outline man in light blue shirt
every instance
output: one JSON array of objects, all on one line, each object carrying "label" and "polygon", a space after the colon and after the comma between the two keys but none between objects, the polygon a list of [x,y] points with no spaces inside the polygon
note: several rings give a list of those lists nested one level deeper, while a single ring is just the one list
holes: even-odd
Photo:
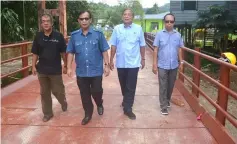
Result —
[{"label": "man in light blue shirt", "polygon": [[110,66],[112,71],[114,68],[114,64],[113,59],[116,52],[116,65],[123,98],[122,107],[123,105],[124,114],[128,116],[131,119],[136,119],[136,115],[132,112],[132,108],[134,101],[134,99],[136,88],[138,71],[140,66],[143,69],[145,65],[145,43],[144,34],[142,30],[142,27],[133,23],[132,22],[134,15],[134,14],[131,9],[125,9],[123,13],[123,24],[117,25],[114,29],[110,42],[111,46],[111,51]]},{"label": "man in light blue shirt", "polygon": [[175,18],[173,14],[168,14],[164,16],[165,29],[160,31],[157,33],[153,44],[154,48],[153,63],[153,69],[152,69],[154,74],[158,74],[157,73],[158,70],[159,86],[159,97],[161,110],[161,114],[165,115],[169,114],[168,113],[167,107],[170,107],[170,101],[173,89],[177,74],[177,70],[180,65],[180,69],[183,69],[181,47],[184,47],[183,41],[180,33],[173,29]]}]

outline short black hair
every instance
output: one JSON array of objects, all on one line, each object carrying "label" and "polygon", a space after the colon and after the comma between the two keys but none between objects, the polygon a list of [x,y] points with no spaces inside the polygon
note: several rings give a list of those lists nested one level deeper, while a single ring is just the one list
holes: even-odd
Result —
[{"label": "short black hair", "polygon": [[165,21],[166,16],[170,15],[173,16],[175,22],[175,18],[174,14],[170,13],[169,13],[165,15],[163,19]]},{"label": "short black hair", "polygon": [[79,12],[79,18],[80,16],[81,15],[87,12],[88,14],[89,12],[89,18],[92,18],[92,13],[88,10],[84,10]]}]

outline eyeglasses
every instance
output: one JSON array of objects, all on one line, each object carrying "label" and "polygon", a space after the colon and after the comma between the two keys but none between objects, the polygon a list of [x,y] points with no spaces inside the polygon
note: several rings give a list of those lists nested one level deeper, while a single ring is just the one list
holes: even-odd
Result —
[{"label": "eyeglasses", "polygon": [[83,20],[87,21],[91,18],[79,18],[80,21],[84,21]]},{"label": "eyeglasses", "polygon": [[166,20],[165,23],[169,23],[173,24],[174,22],[175,21]]}]

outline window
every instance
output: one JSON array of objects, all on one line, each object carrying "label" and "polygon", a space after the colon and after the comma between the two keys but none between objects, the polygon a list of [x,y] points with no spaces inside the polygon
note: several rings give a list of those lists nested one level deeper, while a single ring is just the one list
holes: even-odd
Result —
[{"label": "window", "polygon": [[150,32],[155,31],[159,29],[159,23],[157,22],[151,22],[151,23],[150,31],[152,31]]},{"label": "window", "polygon": [[181,10],[197,10],[197,1],[188,1],[185,0],[181,1]]}]

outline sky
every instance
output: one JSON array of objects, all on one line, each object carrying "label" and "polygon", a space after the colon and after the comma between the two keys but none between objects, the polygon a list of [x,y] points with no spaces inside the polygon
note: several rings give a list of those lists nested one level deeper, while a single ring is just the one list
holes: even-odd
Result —
[{"label": "sky", "polygon": [[[143,7],[144,8],[148,8],[152,7],[156,2],[158,5],[159,6],[163,6],[165,4],[170,2],[170,0],[139,0]],[[119,1],[124,1],[122,0],[89,0],[89,2],[94,2],[96,3],[100,2],[105,3],[111,6],[116,5],[117,5]]]}]

